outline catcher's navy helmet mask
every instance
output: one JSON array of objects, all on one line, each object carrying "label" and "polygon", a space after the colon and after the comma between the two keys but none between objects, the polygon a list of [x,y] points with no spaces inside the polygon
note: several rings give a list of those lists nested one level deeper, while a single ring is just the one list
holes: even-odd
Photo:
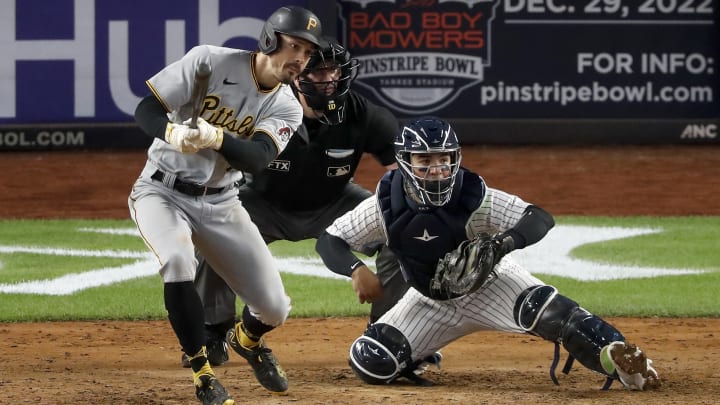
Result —
[{"label": "catcher's navy helmet mask", "polygon": [[[395,140],[395,145],[396,158],[409,195],[419,204],[423,205],[442,206],[450,200],[456,176],[460,167],[461,155],[459,142],[454,131],[448,122],[437,118],[428,117],[416,120],[405,126]],[[437,154],[435,153],[450,154],[450,164],[439,167],[444,171],[449,171],[448,176],[440,179],[430,179],[426,177],[432,166],[412,166],[411,154]]]}]

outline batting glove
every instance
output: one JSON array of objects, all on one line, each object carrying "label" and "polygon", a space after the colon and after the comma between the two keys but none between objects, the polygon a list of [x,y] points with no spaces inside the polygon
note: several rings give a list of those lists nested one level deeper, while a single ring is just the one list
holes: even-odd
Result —
[{"label": "batting glove", "polygon": [[[214,126],[202,118],[197,118],[197,132],[193,134],[185,141],[199,149],[211,148],[215,150],[219,150],[222,144],[224,137],[224,131],[219,127]],[[186,120],[183,124],[188,126],[190,124],[190,120]]]},{"label": "batting glove", "polygon": [[185,125],[169,122],[166,127],[165,134],[165,141],[174,146],[178,150],[183,153],[196,153],[200,148],[187,141],[194,136],[193,132],[197,133],[198,129],[192,129]]}]

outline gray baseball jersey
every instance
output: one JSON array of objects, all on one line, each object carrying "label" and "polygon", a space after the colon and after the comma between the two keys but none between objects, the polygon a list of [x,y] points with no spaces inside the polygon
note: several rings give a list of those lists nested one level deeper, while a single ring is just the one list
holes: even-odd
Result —
[{"label": "gray baseball jersey", "polygon": [[[252,67],[254,63],[254,53],[248,51],[205,45],[192,48],[181,60],[169,65],[146,82],[148,86],[169,112],[168,117],[172,122],[180,123],[191,117],[192,105],[190,101],[196,66],[202,62],[210,63],[212,71],[201,116],[210,123],[223,128],[226,136],[250,137],[255,131],[262,131],[273,139],[279,152],[283,150],[302,120],[302,109],[289,86],[280,84],[271,90],[260,89]],[[173,173],[184,180],[213,187],[224,187],[242,179],[242,172],[233,169],[220,154],[210,148],[187,154],[180,153],[171,145],[159,139],[155,139],[148,152],[148,160],[165,172]]]},{"label": "gray baseball jersey", "polygon": [[[512,260],[511,255],[503,258],[495,268],[497,276],[474,293],[453,300],[433,300],[421,294],[414,288],[410,288],[399,302],[382,316],[376,322],[391,325],[404,334],[411,346],[412,360],[422,359],[436,352],[449,343],[461,337],[480,330],[495,330],[524,333],[515,323],[513,309],[516,297],[529,286],[545,284]],[[377,197],[372,195],[351,211],[339,218],[326,231],[346,241],[352,250],[364,253],[365,247],[378,242],[387,242],[387,233]],[[480,234],[494,234],[508,229],[518,221],[529,204],[518,197],[499,190],[488,187],[481,203],[471,215],[465,226],[467,238],[471,239]],[[432,237],[427,235],[417,235],[416,239]]]},{"label": "gray baseball jersey", "polygon": [[[276,326],[285,321],[290,309],[290,303],[271,255],[258,230],[238,199],[236,182],[242,178],[242,172],[233,168],[219,152],[206,148],[195,153],[180,153],[174,146],[155,138],[149,149],[147,162],[129,197],[130,212],[146,244],[159,260],[160,272],[165,282],[193,281],[197,265],[196,248],[233,290],[247,305],[254,316],[266,324]],[[191,97],[195,68],[201,62],[209,62],[212,72],[201,116],[211,124],[222,127],[226,137],[248,137],[260,130],[274,139],[278,151],[282,151],[302,120],[302,108],[287,85],[281,84],[269,90],[259,88],[254,69],[255,53],[247,51],[204,45],[193,48],[180,60],[169,65],[147,81],[149,88],[164,105],[172,122],[181,123],[191,116]]]}]

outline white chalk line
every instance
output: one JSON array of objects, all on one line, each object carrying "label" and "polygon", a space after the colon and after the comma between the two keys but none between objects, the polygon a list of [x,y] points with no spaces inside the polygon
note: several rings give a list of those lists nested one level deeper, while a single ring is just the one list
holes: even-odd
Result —
[{"label": "white chalk line", "polygon": [[[534,274],[556,275],[583,281],[623,279],[704,273],[704,270],[630,266],[593,262],[570,257],[569,252],[579,246],[586,244],[655,233],[662,230],[646,228],[597,227],[565,225],[557,225],[545,238],[535,245],[511,253],[513,258]],[[55,295],[69,295],[85,289],[103,286],[138,278],[157,274],[157,261],[151,254],[134,251],[118,250],[92,250],[48,248],[0,245],[0,253],[30,253],[50,255],[120,258],[138,259],[131,264],[113,267],[108,267],[75,273],[66,274],[57,278],[0,284],[0,293]],[[348,278],[335,274],[326,268],[319,257],[289,257],[275,259],[278,269],[284,273],[342,279]],[[137,229],[81,228],[79,231],[123,235],[138,235]],[[371,258],[367,263],[374,267],[374,262]]]}]

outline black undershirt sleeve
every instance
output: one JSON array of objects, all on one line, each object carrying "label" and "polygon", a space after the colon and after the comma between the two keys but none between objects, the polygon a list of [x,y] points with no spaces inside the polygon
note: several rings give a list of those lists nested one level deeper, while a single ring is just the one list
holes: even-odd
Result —
[{"label": "black undershirt sleeve", "polygon": [[136,121],[139,126],[147,135],[164,140],[166,127],[169,121],[167,117],[167,112],[164,107],[156,97],[151,94],[142,99],[136,108],[134,115]]},{"label": "black undershirt sleeve", "polygon": [[325,231],[318,238],[316,244],[316,250],[321,257],[325,265],[332,271],[338,274],[350,277],[355,269],[364,264],[358,257],[354,255],[346,242],[342,239],[330,234]]},{"label": "black undershirt sleeve", "polygon": [[278,151],[276,145],[269,135],[263,132],[254,132],[253,138],[247,139],[243,139],[225,135],[221,148],[217,151],[222,154],[228,162],[233,168],[253,174],[257,174],[267,167],[270,162],[277,157]]},{"label": "black undershirt sleeve", "polygon": [[500,235],[499,240],[508,235],[513,238],[515,249],[520,249],[533,244],[541,240],[554,225],[554,219],[548,212],[541,208],[530,204],[526,209],[521,218],[516,225]]}]

